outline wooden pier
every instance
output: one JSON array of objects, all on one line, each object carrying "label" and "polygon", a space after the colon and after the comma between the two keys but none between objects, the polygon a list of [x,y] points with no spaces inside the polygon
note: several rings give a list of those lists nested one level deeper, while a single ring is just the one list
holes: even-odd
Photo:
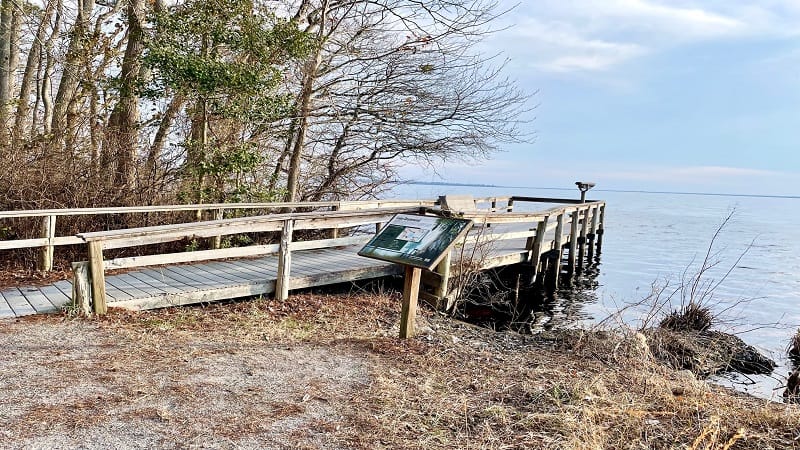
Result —
[{"label": "wooden pier", "polygon": [[[601,250],[605,202],[525,197],[499,197],[476,199],[463,196],[419,201],[329,202],[283,204],[183,205],[176,207],[111,208],[72,210],[14,211],[0,213],[0,217],[42,217],[44,237],[0,242],[0,249],[40,247],[40,262],[51,263],[55,247],[62,245],[84,245],[87,259],[73,263],[74,279],[46,286],[12,288],[0,291],[0,317],[11,317],[74,308],[89,313],[104,314],[108,307],[148,309],[271,294],[278,300],[287,300],[290,290],[402,274],[403,266],[357,256],[358,249],[373,236],[377,228],[397,213],[451,215],[472,219],[476,224],[466,239],[447,255],[435,270],[423,273],[419,297],[441,308],[448,308],[459,294],[459,277],[468,272],[523,263],[531,282],[555,286],[561,277],[574,275]],[[88,214],[126,214],[170,210],[164,208],[201,209],[211,210],[216,220],[127,229],[80,233],[73,236],[55,237],[55,217]],[[211,250],[123,257],[106,259],[104,252],[187,239],[211,240]],[[243,233],[273,234],[276,243],[232,248],[218,248],[222,237]],[[221,219],[225,211],[256,211],[258,216]],[[263,214],[266,209],[282,211],[291,208],[305,212]],[[536,211],[539,204],[551,207]],[[518,210],[523,203],[528,211]]]}]

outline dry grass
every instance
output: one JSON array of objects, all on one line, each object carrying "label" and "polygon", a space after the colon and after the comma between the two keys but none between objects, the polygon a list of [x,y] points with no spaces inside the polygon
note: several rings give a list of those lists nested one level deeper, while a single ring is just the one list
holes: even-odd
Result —
[{"label": "dry grass", "polygon": [[800,424],[798,407],[773,403],[705,385],[688,372],[669,369],[654,360],[643,335],[606,332],[569,332],[535,337],[496,333],[428,314],[419,324],[424,333],[408,342],[396,339],[399,305],[397,296],[361,295],[339,296],[296,295],[284,303],[262,300],[202,308],[169,309],[142,313],[115,312],[100,320],[41,317],[2,323],[0,339],[9,356],[0,362],[0,416],[4,446],[19,447],[142,448],[146,447],[285,448],[500,448],[609,449],[643,448],[738,449],[794,448]]}]

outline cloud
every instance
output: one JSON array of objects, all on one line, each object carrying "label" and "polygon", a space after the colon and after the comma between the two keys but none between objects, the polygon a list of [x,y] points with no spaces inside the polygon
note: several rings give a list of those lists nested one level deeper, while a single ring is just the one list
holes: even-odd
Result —
[{"label": "cloud", "polygon": [[599,173],[604,179],[621,181],[675,182],[679,183],[700,181],[705,183],[748,178],[782,177],[786,174],[775,171],[745,168],[720,166],[687,166],[683,167],[638,167],[620,171],[612,171]]},{"label": "cloud", "polygon": [[493,44],[506,50],[512,58],[527,62],[526,67],[545,72],[566,73],[570,72],[587,73],[609,70],[646,55],[677,46],[712,40],[737,39],[744,37],[782,37],[800,34],[800,2],[793,0],[774,0],[754,6],[719,0],[608,0],[601,2],[590,0],[540,0],[521,3],[506,19],[512,27],[499,35]]},{"label": "cloud", "polygon": [[630,43],[624,43],[588,38],[583,36],[569,25],[561,22],[546,23],[533,19],[529,19],[520,25],[520,29],[515,38],[523,39],[530,44],[529,49],[536,55],[527,66],[545,71],[558,72],[585,71],[597,71],[607,69],[635,57],[645,54],[649,50],[641,45]]}]

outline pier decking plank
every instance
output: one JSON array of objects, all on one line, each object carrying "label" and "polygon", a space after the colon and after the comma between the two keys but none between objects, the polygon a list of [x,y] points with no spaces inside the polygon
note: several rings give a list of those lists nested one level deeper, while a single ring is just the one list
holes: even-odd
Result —
[{"label": "pier decking plank", "polygon": [[35,309],[36,313],[47,313],[60,311],[60,309],[51,303],[45,295],[40,291],[38,287],[23,287],[19,289],[20,293],[24,296],[27,302]]},{"label": "pier decking plank", "polygon": [[10,288],[2,291],[2,295],[14,312],[17,317],[34,314],[36,313],[35,308],[30,304],[22,293],[16,288]]},{"label": "pier decking plank", "polygon": [[0,318],[12,318],[17,316],[14,311],[1,293],[0,294]]},{"label": "pier decking plank", "polygon": [[71,302],[71,298],[65,294],[55,285],[41,286],[39,289],[48,299],[52,304],[59,308],[63,307]]}]

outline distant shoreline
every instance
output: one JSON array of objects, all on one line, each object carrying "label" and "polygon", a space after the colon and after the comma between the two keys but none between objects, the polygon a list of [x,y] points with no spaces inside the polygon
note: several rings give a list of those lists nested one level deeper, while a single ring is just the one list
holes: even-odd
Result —
[{"label": "distant shoreline", "polygon": [[[600,188],[591,190],[594,192],[607,192],[630,193],[673,195],[715,196],[728,197],[770,198],[791,199],[800,199],[800,195],[760,194],[721,193],[705,192],[656,191],[640,190],[612,189],[605,189]],[[410,180],[398,184],[441,186],[455,186],[493,188],[518,189],[560,190],[563,191],[573,191],[577,190],[573,188],[547,187],[521,186],[510,186],[453,182],[430,182]]]}]

